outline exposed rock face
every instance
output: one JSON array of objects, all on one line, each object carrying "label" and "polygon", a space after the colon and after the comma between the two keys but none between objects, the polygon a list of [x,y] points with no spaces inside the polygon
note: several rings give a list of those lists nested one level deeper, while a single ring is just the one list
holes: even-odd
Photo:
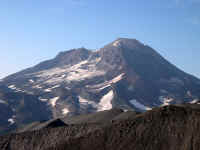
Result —
[{"label": "exposed rock face", "polygon": [[[188,105],[167,106],[160,108],[156,108],[147,112],[133,115],[132,118],[127,119],[126,114],[129,114],[125,112],[118,114],[122,117],[106,124],[100,123],[76,124],[63,127],[53,128],[46,128],[35,131],[9,135],[0,137],[0,149],[3,150],[42,150],[62,150],[66,149],[75,150],[88,150],[92,149],[101,150],[146,150],[144,149],[153,150],[200,150],[200,144],[199,142],[200,138],[200,117],[200,106],[197,104],[186,104]],[[107,115],[107,117],[109,113],[114,114],[111,110]]]},{"label": "exposed rock face", "polygon": [[84,48],[75,49],[59,53],[54,59],[43,62],[35,66],[4,78],[0,83],[0,129],[5,131],[8,129],[10,130],[18,126],[24,125],[31,122],[53,118],[61,117],[94,112],[111,109],[116,107],[128,110],[133,109],[139,111],[145,111],[155,107],[185,102],[189,102],[195,100],[199,100],[200,96],[200,80],[182,71],[170,63],[149,46],[145,45],[134,39],[130,39],[120,38],[113,42],[96,51],[91,51]]}]

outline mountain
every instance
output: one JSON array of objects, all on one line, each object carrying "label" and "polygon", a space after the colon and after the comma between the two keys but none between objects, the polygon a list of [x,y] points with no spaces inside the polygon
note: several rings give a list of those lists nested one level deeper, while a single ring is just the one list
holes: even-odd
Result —
[{"label": "mountain", "polygon": [[[200,125],[200,104],[185,104],[183,105],[172,105],[154,109],[144,113],[136,114],[133,112],[123,112],[116,114],[120,110],[109,111],[93,114],[94,120],[99,117],[106,116],[109,118],[105,117],[106,123],[104,122],[93,123],[89,122],[80,116],[78,117],[82,119],[81,124],[70,124],[62,125],[57,127],[53,126],[41,128],[39,130],[31,131],[3,136],[0,136],[0,149],[3,150],[43,150],[63,150],[67,149],[74,150],[131,150],[181,150],[200,150],[200,144],[199,142],[200,138]],[[61,121],[55,120],[50,123],[56,124]],[[108,121],[110,116],[114,116],[110,118],[119,118]],[[127,117],[131,114],[131,117]]]},{"label": "mountain", "polygon": [[11,75],[5,78],[0,81],[0,131],[9,131],[33,122],[57,118],[68,117],[81,114],[86,114],[106,110],[113,108],[120,108],[124,110],[131,110],[142,111],[150,110],[155,107],[197,101],[200,99],[200,80],[197,78],[184,72],[169,62],[153,49],[147,45],[145,45],[135,39],[120,38],[96,51],[89,50],[84,48],[74,49],[59,53],[55,58],[42,62],[35,66]]}]

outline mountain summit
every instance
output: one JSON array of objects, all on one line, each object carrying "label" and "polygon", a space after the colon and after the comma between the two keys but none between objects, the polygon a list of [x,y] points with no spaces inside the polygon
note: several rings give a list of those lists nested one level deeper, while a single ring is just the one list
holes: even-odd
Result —
[{"label": "mountain summit", "polygon": [[116,107],[128,110],[133,109],[139,111],[144,111],[149,110],[155,107],[187,102],[198,101],[200,97],[200,80],[195,77],[184,72],[169,62],[153,49],[134,39],[120,38],[96,51],[91,51],[85,48],[75,49],[60,53],[53,59],[41,63],[31,68],[26,69],[22,71],[4,78],[0,83],[0,127],[5,128],[14,128],[22,124],[26,124],[35,121],[66,116],[70,116],[80,114],[106,110]]}]

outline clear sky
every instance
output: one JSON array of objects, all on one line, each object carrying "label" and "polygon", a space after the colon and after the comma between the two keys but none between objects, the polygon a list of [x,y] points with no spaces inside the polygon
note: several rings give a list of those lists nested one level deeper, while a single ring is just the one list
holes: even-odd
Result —
[{"label": "clear sky", "polygon": [[34,65],[44,60],[52,58],[59,52],[73,48],[83,47],[91,49],[97,49],[114,40],[120,37],[135,38],[144,43],[149,45],[155,49],[168,60],[183,70],[200,77],[200,0],[0,0],[0,78],[4,77],[9,74],[13,73]]}]

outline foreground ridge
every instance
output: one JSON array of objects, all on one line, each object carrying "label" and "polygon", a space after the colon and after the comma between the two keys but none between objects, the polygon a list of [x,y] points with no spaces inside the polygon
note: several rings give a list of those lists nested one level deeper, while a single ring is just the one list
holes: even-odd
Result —
[{"label": "foreground ridge", "polygon": [[[62,150],[66,149],[75,150],[87,150],[91,149],[102,150],[146,150],[144,149],[153,150],[189,150],[187,149],[200,150],[200,144],[199,142],[200,138],[200,125],[200,106],[197,104],[179,104],[181,105],[165,106],[160,108],[156,108],[150,111],[143,113],[133,113],[130,118],[124,117],[131,113],[129,112],[122,112],[115,116],[124,116],[119,119],[114,119],[114,118],[106,123],[92,123],[68,124],[68,126],[53,128],[46,128],[35,131],[9,135],[0,137],[0,150],[7,150],[24,150],[28,149],[33,150],[37,149],[40,150]],[[110,111],[106,111],[107,115],[114,112]]]}]

